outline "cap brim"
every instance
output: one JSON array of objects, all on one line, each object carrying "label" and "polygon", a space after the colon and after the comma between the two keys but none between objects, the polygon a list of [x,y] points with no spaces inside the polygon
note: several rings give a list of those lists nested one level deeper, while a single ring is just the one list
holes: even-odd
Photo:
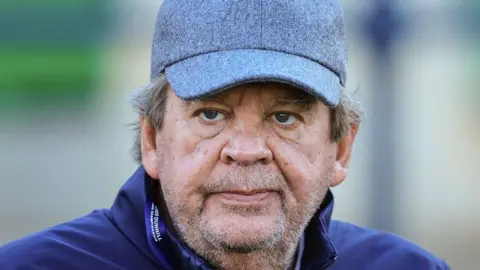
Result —
[{"label": "cap brim", "polygon": [[261,50],[232,50],[216,52],[195,56],[176,63],[167,67],[165,71],[166,77],[177,96],[182,99],[189,100],[211,95],[241,84],[256,82],[276,82],[288,84],[301,89],[319,98],[331,107],[339,103],[341,86],[338,76],[328,69],[314,61],[295,55],[275,51]]}]

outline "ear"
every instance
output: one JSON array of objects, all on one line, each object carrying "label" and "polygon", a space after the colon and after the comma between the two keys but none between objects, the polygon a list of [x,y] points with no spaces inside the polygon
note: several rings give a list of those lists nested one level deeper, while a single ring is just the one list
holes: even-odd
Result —
[{"label": "ear", "polygon": [[346,178],[348,174],[349,163],[350,163],[352,149],[355,138],[358,131],[359,125],[357,124],[352,126],[349,133],[340,140],[337,144],[337,154],[334,171],[334,179],[330,186],[330,187],[334,187],[342,183]]},{"label": "ear", "polygon": [[156,131],[149,119],[142,116],[141,118],[140,116],[141,145],[142,159],[142,163],[148,175],[154,179],[158,179],[158,170],[157,168],[158,160],[156,148]]}]

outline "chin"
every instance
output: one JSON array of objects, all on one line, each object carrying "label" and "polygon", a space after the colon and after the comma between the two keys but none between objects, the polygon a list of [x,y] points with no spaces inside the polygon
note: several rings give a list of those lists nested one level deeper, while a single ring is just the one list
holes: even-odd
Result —
[{"label": "chin", "polygon": [[218,215],[214,216],[204,216],[201,229],[204,239],[214,247],[229,252],[244,253],[248,253],[263,249],[273,248],[280,242],[284,234],[285,228],[285,224],[283,216],[250,216],[228,215]]}]

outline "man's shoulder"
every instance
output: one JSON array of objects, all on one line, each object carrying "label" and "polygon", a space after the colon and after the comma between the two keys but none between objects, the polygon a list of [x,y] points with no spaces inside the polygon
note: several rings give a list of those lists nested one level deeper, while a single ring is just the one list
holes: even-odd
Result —
[{"label": "man's shoulder", "polygon": [[118,269],[119,267],[112,263],[114,258],[121,258],[123,254],[129,254],[129,256],[135,256],[132,251],[132,247],[115,226],[114,222],[110,219],[108,210],[96,210],[90,214],[61,224],[11,242],[0,248],[0,269],[10,270],[17,269],[91,269],[92,265],[104,269]]},{"label": "man's shoulder", "polygon": [[356,265],[356,269],[422,269],[431,270],[435,269],[442,270],[450,269],[444,260],[442,260],[418,245],[398,235],[366,228],[345,222],[339,221],[332,221],[329,233],[338,251],[338,266]]}]

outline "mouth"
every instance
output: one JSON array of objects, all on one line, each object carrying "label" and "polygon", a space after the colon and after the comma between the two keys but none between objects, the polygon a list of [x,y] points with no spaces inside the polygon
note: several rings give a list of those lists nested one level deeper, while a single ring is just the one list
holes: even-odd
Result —
[{"label": "mouth", "polygon": [[277,195],[278,192],[273,190],[255,190],[249,191],[233,190],[231,191],[224,191],[213,194],[221,198],[222,200],[237,203],[261,203],[270,199]]}]

